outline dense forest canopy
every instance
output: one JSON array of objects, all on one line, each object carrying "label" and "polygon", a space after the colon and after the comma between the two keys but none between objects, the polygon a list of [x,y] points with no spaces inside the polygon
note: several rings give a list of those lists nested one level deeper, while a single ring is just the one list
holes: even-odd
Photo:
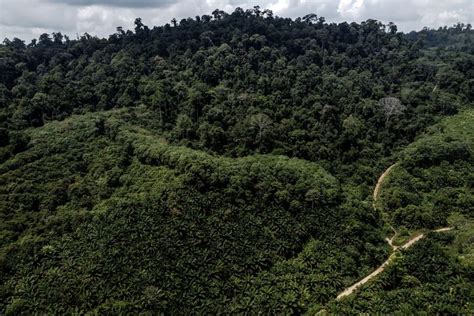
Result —
[{"label": "dense forest canopy", "polygon": [[[59,33],[44,34],[27,45],[21,39],[6,39],[0,47],[0,314],[120,313],[215,314],[255,313],[296,314],[323,311],[338,313],[386,312],[473,313],[474,283],[472,254],[473,168],[474,32],[469,24],[402,34],[395,24],[370,20],[360,23],[329,23],[314,13],[294,20],[275,16],[271,11],[256,8],[228,13],[221,11],[150,28],[137,17],[134,31],[121,28],[104,40],[87,34],[73,40]],[[445,236],[431,235],[402,255],[381,278],[344,302],[333,301],[338,293],[380,265],[392,251],[384,239],[395,228],[401,241],[418,232],[448,225],[457,226]],[[392,163],[398,163],[384,185],[375,209],[372,205],[371,194],[377,177]],[[441,286],[445,280],[456,289],[451,291]],[[431,278],[432,269],[443,271]],[[394,301],[406,304],[395,308]],[[428,305],[434,299],[442,303]]]},{"label": "dense forest canopy", "polygon": [[[228,155],[240,156],[256,152],[264,153],[275,152],[317,161],[338,159],[344,162],[387,155],[394,146],[404,145],[440,115],[454,114],[461,103],[472,99],[472,29],[464,26],[422,33],[413,40],[399,32],[394,24],[386,26],[374,20],[361,23],[326,24],[324,18],[311,14],[296,20],[274,17],[270,11],[257,9],[245,11],[238,9],[230,15],[216,9],[211,16],[198,17],[151,29],[137,19],[134,32],[120,29],[107,39],[99,39],[86,34],[77,40],[70,40],[59,33],[45,34],[25,47],[20,40],[5,41],[2,47],[2,125],[7,128],[38,127],[50,120],[62,119],[71,114],[144,104],[159,116],[155,126],[169,135],[170,139],[193,147]],[[439,33],[463,34],[462,41],[471,50],[437,50],[431,54],[423,54],[423,39]],[[380,104],[379,100],[388,96],[398,98],[406,110],[391,116]]]}]

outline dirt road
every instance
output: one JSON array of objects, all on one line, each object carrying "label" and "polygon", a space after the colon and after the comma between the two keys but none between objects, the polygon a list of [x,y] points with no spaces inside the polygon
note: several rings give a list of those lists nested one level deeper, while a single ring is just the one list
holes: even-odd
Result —
[{"label": "dirt road", "polygon": [[[361,286],[366,283],[377,275],[384,271],[385,268],[392,262],[395,257],[396,250],[401,249],[407,249],[413,245],[418,241],[425,237],[425,234],[420,234],[415,236],[408,241],[400,247],[396,247],[395,250],[386,261],[381,264],[377,269],[365,277],[363,279],[347,288],[343,291],[337,296],[336,300],[338,300],[353,293],[355,291]],[[435,232],[441,232],[448,231],[452,229],[452,227],[446,227],[438,229],[432,231]]]},{"label": "dirt road", "polygon": [[[381,186],[386,176],[389,174],[393,167],[394,167],[398,164],[396,163],[386,169],[379,178],[376,184],[375,188],[373,192],[373,200],[375,204],[380,192]],[[374,203],[374,207],[375,209],[375,205]]]},{"label": "dirt road", "polygon": [[[407,249],[426,236],[422,233],[418,235],[413,237],[404,244],[398,247],[393,245],[393,241],[396,235],[397,235],[397,231],[391,226],[395,233],[391,238],[386,238],[387,241],[392,248],[393,252],[386,261],[381,264],[378,268],[368,275],[361,280],[352,285],[344,290],[337,296],[336,300],[340,300],[342,298],[351,294],[355,291],[361,286],[385,270],[386,267],[394,260],[396,253],[400,249]],[[375,209],[375,203],[379,195],[381,186],[385,178],[396,164],[396,163],[385,170],[385,171],[379,178],[376,185],[373,193],[374,207]],[[452,229],[452,227],[447,227],[434,230],[432,232],[441,232],[448,231]]]}]

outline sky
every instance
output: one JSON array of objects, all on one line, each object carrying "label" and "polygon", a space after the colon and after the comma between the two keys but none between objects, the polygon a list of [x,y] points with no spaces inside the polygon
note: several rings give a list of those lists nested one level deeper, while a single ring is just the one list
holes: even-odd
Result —
[{"label": "sky", "polygon": [[459,22],[474,24],[474,0],[258,0],[110,0],[0,0],[0,39],[17,37],[28,42],[44,33],[60,32],[74,38],[85,33],[105,37],[115,32],[117,26],[121,26],[125,29],[133,29],[133,24],[136,17],[141,17],[144,24],[150,27],[169,23],[173,17],[180,19],[199,15],[210,14],[216,7],[230,13],[237,7],[245,9],[258,5],[263,9],[270,9],[278,16],[294,18],[312,13],[325,17],[328,22],[354,21],[359,22],[370,18],[379,20],[385,23],[394,22],[401,31],[419,30],[426,26],[432,28],[446,25],[450,26]]}]

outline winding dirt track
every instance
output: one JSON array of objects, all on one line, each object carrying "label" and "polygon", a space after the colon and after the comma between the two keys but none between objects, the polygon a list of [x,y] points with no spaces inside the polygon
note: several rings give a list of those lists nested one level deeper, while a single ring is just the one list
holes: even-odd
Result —
[{"label": "winding dirt track", "polygon": [[[387,260],[380,265],[377,269],[367,276],[358,282],[347,288],[343,291],[337,296],[336,300],[340,299],[351,294],[361,286],[377,275],[384,271],[385,267],[391,263],[395,257],[396,250],[401,249],[407,249],[413,245],[418,241],[426,236],[423,234],[419,234],[408,241],[403,245],[399,247],[394,246],[394,251]],[[448,231],[452,229],[452,227],[446,227],[438,229],[432,231],[435,232],[441,232]]]},{"label": "winding dirt track", "polygon": [[391,172],[392,168],[396,166],[397,164],[398,163],[394,163],[384,171],[380,177],[379,177],[374,190],[373,193],[373,205],[374,209],[376,208],[375,203],[380,193],[381,186],[386,176]]},{"label": "winding dirt track", "polygon": [[[426,236],[422,233],[410,239],[406,243],[399,247],[393,245],[393,240],[397,234],[397,231],[391,226],[392,230],[394,230],[395,234],[392,238],[386,238],[387,242],[392,248],[393,252],[386,261],[381,264],[378,268],[368,275],[361,280],[342,291],[337,297],[336,300],[340,300],[342,298],[351,294],[355,291],[361,286],[379,274],[394,260],[396,253],[399,249],[407,249]],[[375,203],[379,195],[381,186],[385,178],[396,164],[396,163],[385,170],[385,171],[379,178],[375,187],[373,194],[373,199],[374,201],[373,206],[375,210]],[[452,227],[447,227],[434,230],[432,232],[441,232],[448,231],[452,229]]]}]

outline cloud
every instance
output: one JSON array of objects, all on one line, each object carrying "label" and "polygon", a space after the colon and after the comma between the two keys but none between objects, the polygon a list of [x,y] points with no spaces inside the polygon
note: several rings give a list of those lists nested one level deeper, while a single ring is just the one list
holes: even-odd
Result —
[{"label": "cloud", "polygon": [[346,16],[354,18],[360,18],[360,17],[365,10],[364,1],[365,0],[340,0],[338,5],[337,12],[341,14],[342,16]]},{"label": "cloud", "polygon": [[74,6],[85,6],[98,5],[112,7],[139,8],[143,8],[164,7],[168,6],[176,2],[172,0],[46,0],[46,2],[54,3],[63,4]]},{"label": "cloud", "polygon": [[75,15],[72,11],[64,10],[61,6],[53,5],[41,5],[37,0],[20,0],[10,1],[0,0],[0,29],[5,26],[12,27],[19,27],[42,28],[46,29],[51,28],[58,29],[62,29],[66,31],[70,31],[74,29],[75,25],[74,24]]},{"label": "cloud", "polygon": [[473,23],[474,17],[474,1],[470,0],[452,0],[448,1],[442,0],[339,0],[337,10],[341,18],[345,20],[362,21],[370,18],[379,20],[386,23],[391,22],[395,22],[399,27],[399,29],[405,31],[418,30],[426,26],[434,28],[446,25],[450,26],[458,22]]},{"label": "cloud", "polygon": [[329,20],[334,20],[337,16],[337,1],[325,0],[277,0],[275,1],[269,1],[268,8],[274,11],[276,15],[287,17],[295,18],[304,16],[310,13],[314,13],[319,16],[323,16]]},{"label": "cloud", "polygon": [[474,0],[304,0],[144,0],[0,0],[0,39],[17,37],[27,40],[38,37],[42,33],[61,32],[73,38],[78,34],[87,33],[101,37],[105,37],[114,32],[118,25],[131,30],[135,18],[140,17],[147,26],[168,24],[174,16],[177,20],[198,15],[209,14],[216,8],[230,12],[239,7],[246,9],[258,5],[263,9],[267,8],[273,10],[275,15],[294,18],[313,13],[325,17],[328,22],[358,22],[373,18],[385,23],[395,22],[401,31],[419,30],[425,26],[436,27],[462,22],[474,24]]}]

